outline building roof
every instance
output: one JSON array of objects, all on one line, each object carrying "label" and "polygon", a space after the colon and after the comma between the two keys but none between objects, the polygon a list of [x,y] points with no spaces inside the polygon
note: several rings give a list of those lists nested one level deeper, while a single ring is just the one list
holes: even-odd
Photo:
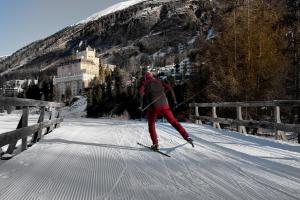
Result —
[{"label": "building roof", "polygon": [[94,49],[89,46],[87,48],[88,51],[94,51]]}]

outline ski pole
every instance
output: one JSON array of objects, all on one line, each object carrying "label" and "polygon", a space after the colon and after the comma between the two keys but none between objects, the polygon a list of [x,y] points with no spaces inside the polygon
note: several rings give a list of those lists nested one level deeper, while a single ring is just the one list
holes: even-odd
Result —
[{"label": "ski pole", "polygon": [[184,104],[192,99],[200,94],[204,89],[203,89],[191,97],[184,101],[178,104],[173,108],[176,109]]},{"label": "ski pole", "polygon": [[162,94],[151,102],[151,103],[146,106],[146,107],[141,110],[143,112],[156,102],[163,96],[167,94],[166,93],[172,90],[174,88],[170,87],[169,89],[165,90],[163,94]]},{"label": "ski pole", "polygon": [[165,94],[163,94],[161,95],[154,100],[144,108],[141,110],[143,112],[156,102]]}]

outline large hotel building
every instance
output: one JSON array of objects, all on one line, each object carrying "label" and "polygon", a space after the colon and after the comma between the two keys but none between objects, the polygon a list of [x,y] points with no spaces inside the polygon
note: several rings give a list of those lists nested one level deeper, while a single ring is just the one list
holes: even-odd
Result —
[{"label": "large hotel building", "polygon": [[60,101],[64,95],[65,96],[67,88],[71,89],[72,96],[78,95],[84,88],[87,88],[92,79],[99,76],[99,67],[100,59],[96,57],[96,51],[90,47],[87,47],[85,51],[79,52],[76,53],[76,58],[70,61],[64,63],[58,67],[57,72],[57,77],[54,77],[54,85],[56,86],[59,99]]}]

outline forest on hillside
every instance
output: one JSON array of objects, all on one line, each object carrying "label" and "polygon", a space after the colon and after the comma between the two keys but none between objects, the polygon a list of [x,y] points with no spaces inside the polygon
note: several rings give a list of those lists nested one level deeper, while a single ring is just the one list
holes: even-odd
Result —
[{"label": "forest on hillside", "polygon": [[[170,76],[169,81],[173,85],[178,101],[182,103],[180,108],[176,109],[177,115],[186,118],[188,114],[188,103],[195,102],[249,101],[291,99],[297,99],[297,80],[294,79],[297,72],[297,66],[295,62],[294,39],[293,31],[297,30],[299,23],[297,16],[292,12],[297,4],[293,1],[278,0],[274,1],[264,0],[244,0],[226,1],[224,8],[216,10],[211,2],[198,0],[200,10],[198,15],[212,14],[204,17],[211,19],[209,25],[213,31],[213,37],[206,39],[202,38],[197,41],[197,47],[190,51],[188,55],[194,66],[193,74],[178,84]],[[142,77],[143,71],[138,69],[132,75],[121,69],[107,77],[106,85],[93,85],[89,97],[88,116],[99,116],[115,114],[119,115],[126,111],[131,118],[137,118],[141,115],[138,110],[138,94],[137,90],[140,80],[136,79],[135,83],[124,89],[124,85],[131,76]],[[114,93],[111,88],[115,89]]]},{"label": "forest on hillside", "polygon": [[190,57],[194,61],[199,73],[195,77],[202,76],[205,80],[196,78],[195,80],[200,80],[199,84],[192,84],[192,86],[196,86],[195,91],[205,88],[205,98],[210,101],[244,101],[281,99],[294,98],[293,91],[288,91],[290,86],[288,80],[294,79],[294,52],[291,52],[290,42],[293,38],[289,35],[297,25],[297,19],[289,11],[289,6],[286,1],[264,1],[254,0],[252,1],[228,1],[228,5],[227,10],[216,15],[214,19],[213,25],[217,33],[216,38],[204,44],[199,44],[199,48],[190,53]]}]

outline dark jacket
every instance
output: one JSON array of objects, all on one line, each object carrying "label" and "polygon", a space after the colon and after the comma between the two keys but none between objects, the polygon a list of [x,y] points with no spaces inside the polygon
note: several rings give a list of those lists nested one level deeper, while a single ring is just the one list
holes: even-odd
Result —
[{"label": "dark jacket", "polygon": [[171,92],[173,97],[174,101],[176,101],[174,93],[171,86],[165,82],[154,78],[150,78],[150,79],[145,80],[140,87],[139,90],[142,99],[145,95],[146,99],[147,105],[144,106],[146,107],[151,104],[152,107],[158,107],[164,105],[168,105],[168,101],[165,92]]}]

